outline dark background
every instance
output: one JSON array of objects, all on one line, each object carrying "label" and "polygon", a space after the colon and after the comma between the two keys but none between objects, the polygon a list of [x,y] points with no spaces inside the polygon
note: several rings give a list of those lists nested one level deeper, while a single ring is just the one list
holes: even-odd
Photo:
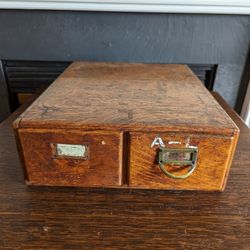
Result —
[{"label": "dark background", "polygon": [[207,65],[217,70],[213,80],[213,90],[218,91],[230,105],[240,112],[246,86],[249,79],[249,64],[248,55],[250,36],[250,16],[230,15],[207,15],[187,14],[135,13],[92,12],[62,11],[4,10],[0,10],[0,120],[7,116],[12,109],[11,104],[12,100],[11,93],[12,89],[8,73],[8,65],[14,62],[38,61],[69,62],[76,60],[101,61],[114,61],[156,63],[183,63],[195,66]]}]

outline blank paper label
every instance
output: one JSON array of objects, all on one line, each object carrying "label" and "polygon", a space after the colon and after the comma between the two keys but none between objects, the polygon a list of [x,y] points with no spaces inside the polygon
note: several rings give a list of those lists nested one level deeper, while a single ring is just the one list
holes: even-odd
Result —
[{"label": "blank paper label", "polygon": [[56,144],[56,148],[57,156],[80,157],[86,157],[87,150],[87,146],[86,145],[82,145],[66,144]]}]

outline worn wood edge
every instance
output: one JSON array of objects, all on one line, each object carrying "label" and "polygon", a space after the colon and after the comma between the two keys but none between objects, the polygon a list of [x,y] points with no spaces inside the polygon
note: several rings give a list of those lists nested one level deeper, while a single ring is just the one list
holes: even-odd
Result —
[{"label": "worn wood edge", "polygon": [[[38,100],[46,89],[50,87],[44,86],[43,86],[37,90],[33,95],[29,97],[27,101],[11,114],[2,124],[3,124],[11,120],[13,129],[17,129],[21,127],[21,121],[25,115],[26,111],[30,109],[31,105]],[[0,126],[1,128],[1,124],[0,122]]]},{"label": "worn wood edge", "polygon": [[[23,112],[29,108],[34,101],[36,101],[39,96],[45,91],[47,87],[43,86],[36,91],[34,95],[33,95],[22,105],[5,120],[3,124],[4,125],[8,123],[12,123],[11,124],[13,131],[14,136],[17,149],[17,150],[22,168],[22,170],[25,182],[28,183],[28,175],[25,162],[25,158],[23,152],[22,146],[20,141],[19,132],[18,132],[20,128],[20,123],[23,116]],[[0,126],[1,128],[1,123]]]},{"label": "worn wood edge", "polygon": [[226,187],[227,182],[230,171],[234,157],[237,146],[238,141],[240,132],[239,130],[235,130],[235,131],[232,142],[229,154],[228,165],[228,169],[227,167],[226,171],[222,185],[221,190],[222,191],[224,191]]},{"label": "worn wood edge", "polygon": [[[224,182],[223,182],[221,191],[224,191],[226,187],[227,182],[232,164],[236,149],[241,130],[247,130],[249,131],[249,129],[242,118],[238,115],[220,95],[220,94],[214,91],[212,91],[211,94],[214,98],[216,102],[217,101],[226,113],[232,120],[235,124],[236,128],[234,131],[233,138],[234,138],[232,144],[230,152],[230,156],[231,156],[228,161],[228,168],[224,178]],[[238,126],[239,123],[241,123],[241,129]]]},{"label": "worn wood edge", "polygon": [[[215,106],[220,113],[226,118],[230,121],[233,126],[232,133],[234,134],[236,129],[237,130],[239,131],[239,130],[238,126],[236,124],[230,116],[226,111],[220,104],[215,97],[217,92],[209,91],[197,76],[198,75],[193,74],[194,78],[196,78],[199,82],[206,93],[210,96],[211,96],[211,102],[212,100],[215,104]],[[186,65],[189,71],[193,73],[191,69]],[[224,102],[226,101],[219,95],[223,100],[220,100]]]},{"label": "worn wood edge", "polygon": [[24,179],[27,183],[28,179],[28,175],[26,166],[25,162],[25,158],[23,153],[23,149],[21,144],[19,135],[18,130],[17,128],[14,128],[14,133],[15,141],[19,157],[22,168],[23,175],[24,177]]},{"label": "worn wood edge", "polygon": [[18,129],[20,126],[20,121],[22,113],[36,100],[37,96],[38,95],[32,95],[25,103],[12,113],[11,113],[9,117],[8,117],[3,121],[0,124],[0,129],[3,126],[11,124],[14,129]]},{"label": "worn wood edge", "polygon": [[[22,118],[22,116],[21,114],[18,118],[13,121],[11,125],[12,125],[16,145],[20,161],[22,168],[23,175],[26,183],[28,182],[28,175],[26,166],[25,162],[25,158],[23,153],[23,149],[21,143],[19,135],[20,122]],[[35,99],[35,97],[27,101],[26,105],[31,105],[31,104]],[[19,111],[20,110],[15,111],[18,113]]]},{"label": "worn wood edge", "polygon": [[[14,113],[19,113],[20,115],[13,121],[12,126],[15,128],[21,128],[22,126],[23,119],[24,119],[27,113],[32,107],[32,105],[39,101],[42,97],[43,99],[43,94],[44,94],[51,88],[53,84],[52,84],[48,86],[43,86],[38,89],[22,106],[17,109]],[[61,77],[63,75],[61,74],[53,81],[55,81]],[[71,67],[72,64],[68,66],[67,69]],[[24,111],[20,112],[21,108]]]},{"label": "worn wood edge", "polygon": [[227,128],[225,127],[211,127],[207,126],[205,127],[197,126],[189,127],[186,125],[171,125],[167,126],[155,125],[152,128],[152,125],[139,124],[135,125],[121,124],[116,125],[112,124],[104,124],[96,125],[98,124],[75,122],[73,126],[72,123],[67,121],[61,121],[58,124],[58,120],[53,120],[55,121],[50,120],[50,123],[46,122],[38,121],[29,121],[27,124],[23,119],[22,123],[19,123],[19,128],[27,129],[31,128],[36,129],[52,129],[56,127],[59,129],[81,129],[87,131],[101,130],[108,131],[125,131],[138,132],[142,131],[147,132],[174,132],[172,133],[180,132],[184,132],[204,134],[219,135],[223,135],[230,136],[235,132],[233,131],[239,129],[236,127]]},{"label": "worn wood edge", "polygon": [[215,91],[211,91],[211,94],[215,100],[216,101],[217,101],[230,118],[231,118],[235,125],[238,130],[241,131],[243,127],[243,130],[247,129],[245,130],[249,131],[250,130],[246,124],[245,123],[241,116],[234,110],[230,107],[230,106],[223,98],[219,93]]}]

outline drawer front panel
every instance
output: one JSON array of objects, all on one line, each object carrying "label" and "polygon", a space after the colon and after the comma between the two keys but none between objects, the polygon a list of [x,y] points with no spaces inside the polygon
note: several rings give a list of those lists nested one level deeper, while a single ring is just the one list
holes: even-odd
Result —
[{"label": "drawer front panel", "polygon": [[110,133],[101,131],[89,132],[84,132],[76,130],[66,130],[26,129],[19,129],[18,132],[23,153],[27,175],[28,183],[32,184],[74,186],[120,186],[122,183],[122,139],[120,132],[114,132]]},{"label": "drawer front panel", "polygon": [[[129,187],[182,190],[222,190],[224,186],[224,182],[229,168],[233,146],[234,138],[220,136],[198,135],[172,134],[159,134],[159,138],[155,140],[157,133],[130,133],[129,178]],[[160,168],[159,157],[165,162],[162,164],[163,170]],[[158,154],[163,149],[163,154]],[[168,170],[164,174],[164,169]],[[182,178],[174,178],[177,176]]]}]

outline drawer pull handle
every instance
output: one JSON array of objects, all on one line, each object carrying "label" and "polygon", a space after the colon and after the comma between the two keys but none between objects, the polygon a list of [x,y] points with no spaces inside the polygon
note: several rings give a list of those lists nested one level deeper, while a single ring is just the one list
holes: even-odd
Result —
[{"label": "drawer pull handle", "polygon": [[[191,147],[183,148],[166,148],[160,147],[159,150],[159,156],[158,160],[159,166],[163,173],[169,177],[176,179],[184,179],[190,176],[194,171],[197,165],[197,160],[198,148],[193,146],[189,146]],[[186,166],[189,168],[188,172],[182,175],[176,175],[170,172],[165,166],[165,165],[178,166]]]}]

